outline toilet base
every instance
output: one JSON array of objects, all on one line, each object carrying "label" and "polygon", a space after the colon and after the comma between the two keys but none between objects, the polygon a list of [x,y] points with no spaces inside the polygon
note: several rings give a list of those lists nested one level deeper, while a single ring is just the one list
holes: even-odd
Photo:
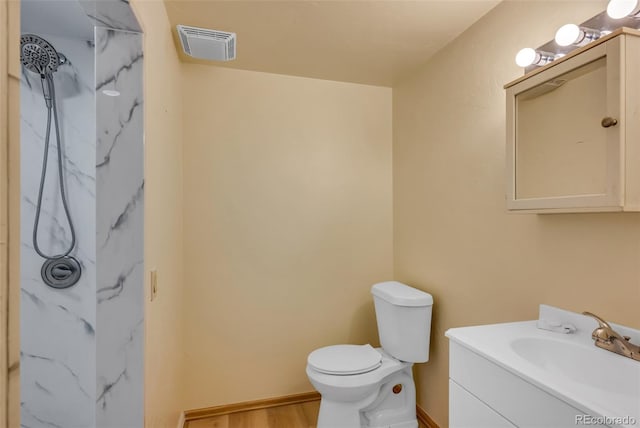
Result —
[{"label": "toilet base", "polygon": [[[415,389],[412,373],[411,366],[407,366],[403,369],[384,379],[380,386],[369,395],[355,402],[333,401],[323,396],[321,401],[317,427],[322,428],[417,428],[418,424],[416,416]],[[394,386],[402,385],[400,389],[394,392]]]},{"label": "toilet base", "polygon": [[[417,428],[418,425],[416,416],[415,387],[411,367],[406,368],[387,379],[381,386],[375,400],[368,406],[361,410],[363,422],[363,426],[370,428],[386,427],[397,428]],[[399,390],[395,389],[400,386]]]},{"label": "toilet base", "polygon": [[336,402],[324,399],[321,400],[320,408],[317,425],[318,428],[359,428],[364,426],[359,409],[363,408],[375,400],[377,394],[373,394],[357,402]]}]

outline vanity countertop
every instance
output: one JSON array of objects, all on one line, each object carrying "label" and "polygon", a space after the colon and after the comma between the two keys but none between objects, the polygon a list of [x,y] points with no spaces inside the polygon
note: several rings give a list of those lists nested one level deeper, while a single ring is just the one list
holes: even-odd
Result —
[{"label": "vanity countertop", "polygon": [[[447,331],[446,336],[451,340],[468,349],[565,402],[588,414],[609,419],[608,425],[636,428],[640,425],[640,362],[618,355],[595,346],[590,334],[597,325],[595,321],[585,316],[541,305],[541,319],[551,317],[556,322],[569,323],[576,328],[575,332],[567,334],[538,329],[536,320],[519,322],[456,328]],[[636,344],[640,338],[640,331],[611,324],[621,334],[629,335]]]}]

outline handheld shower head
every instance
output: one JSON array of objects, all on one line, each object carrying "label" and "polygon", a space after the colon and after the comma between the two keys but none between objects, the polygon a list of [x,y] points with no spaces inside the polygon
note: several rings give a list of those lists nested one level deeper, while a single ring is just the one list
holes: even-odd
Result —
[{"label": "handheld shower head", "polygon": [[[81,273],[81,265],[71,254],[76,245],[76,239],[75,230],[69,208],[65,187],[62,147],[56,102],[54,79],[53,74],[60,65],[67,62],[66,57],[56,51],[51,44],[39,36],[31,34],[23,34],[21,38],[21,52],[20,56],[22,65],[28,70],[39,74],[42,86],[47,112],[47,121],[44,139],[44,151],[32,238],[34,251],[46,260],[41,270],[41,275],[44,282],[51,287],[60,289],[72,286],[79,280]],[[57,255],[48,255],[40,249],[38,242],[38,231],[43,200],[43,192],[45,184],[52,121],[52,116],[57,146],[59,190],[63,208],[68,221],[71,237],[71,242],[68,248],[64,253]]]},{"label": "handheld shower head", "polygon": [[21,36],[21,49],[20,56],[22,65],[27,69],[43,76],[51,74],[57,70],[60,65],[66,62],[64,55],[58,53],[49,42],[38,36],[31,34],[25,34]]}]

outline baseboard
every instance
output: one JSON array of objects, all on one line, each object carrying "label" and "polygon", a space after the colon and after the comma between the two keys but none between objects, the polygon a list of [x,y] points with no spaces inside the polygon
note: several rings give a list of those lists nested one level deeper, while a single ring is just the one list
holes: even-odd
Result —
[{"label": "baseboard", "polygon": [[429,428],[439,428],[439,426],[428,414],[420,405],[416,405],[416,413],[418,421],[422,424]]},{"label": "baseboard", "polygon": [[317,391],[304,393],[244,402],[198,409],[190,410],[184,412],[185,417],[185,421],[189,421],[227,414],[267,408],[301,403],[320,400],[321,396]]},{"label": "baseboard", "polygon": [[[322,398],[317,391],[310,392],[251,401],[190,410],[183,412],[180,417],[178,428],[182,428],[186,422],[201,419],[222,415],[261,409],[286,405],[296,404],[313,401],[318,401]],[[439,428],[439,426],[428,414],[423,408],[418,405],[416,407],[416,415],[419,422],[429,428]]]},{"label": "baseboard", "polygon": [[185,413],[183,412],[181,412],[179,418],[177,426],[177,428],[184,428],[185,422]]}]

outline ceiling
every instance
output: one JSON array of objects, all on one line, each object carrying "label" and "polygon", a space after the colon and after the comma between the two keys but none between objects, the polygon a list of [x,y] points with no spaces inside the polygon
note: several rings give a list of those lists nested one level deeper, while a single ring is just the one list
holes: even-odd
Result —
[{"label": "ceiling", "polygon": [[[497,4],[500,0],[388,0],[384,1],[364,0],[340,1],[323,0],[319,1],[299,0],[280,1],[210,0],[165,0],[170,22],[174,29],[174,41],[183,61],[242,69],[385,86],[389,86],[418,67],[465,30]],[[193,59],[183,52],[174,27],[178,24],[187,25],[237,33],[237,55],[235,60],[227,62],[211,62]]]}]

